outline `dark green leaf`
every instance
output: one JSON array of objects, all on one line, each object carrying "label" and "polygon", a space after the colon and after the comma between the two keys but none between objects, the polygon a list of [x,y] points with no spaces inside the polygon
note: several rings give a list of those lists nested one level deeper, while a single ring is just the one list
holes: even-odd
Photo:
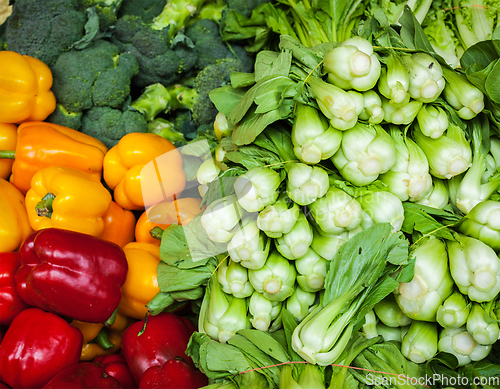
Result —
[{"label": "dark green leaf", "polygon": [[[461,219],[453,214],[453,213],[409,202],[404,202],[403,204],[405,213],[404,214],[404,221],[401,230],[409,234],[417,231],[425,235],[433,235],[438,238],[442,238],[450,240],[454,240],[452,233],[449,227],[454,225]],[[446,222],[446,226],[439,222],[431,215],[441,218]]]},{"label": "dark green leaf", "polygon": [[436,56],[436,54],[422,28],[416,19],[412,12],[410,8],[406,5],[402,14],[398,21],[401,25],[401,29],[400,34],[403,41],[406,45],[409,48],[423,51],[431,55]]},{"label": "dark green leaf", "polygon": [[237,334],[241,335],[247,339],[251,342],[263,352],[276,360],[280,362],[285,362],[290,360],[290,357],[285,349],[281,345],[281,344],[272,337],[269,333],[257,330],[251,329],[243,329],[237,332]]},{"label": "dark green leaf", "polygon": [[91,7],[86,10],[86,14],[88,19],[84,27],[85,31],[85,35],[79,40],[73,43],[70,48],[73,48],[77,50],[82,50],[92,43],[96,38],[99,31],[99,18],[96,11],[95,7]]},{"label": "dark green leaf", "polygon": [[487,96],[494,102],[500,104],[500,61],[497,60],[491,69],[491,70],[487,77],[485,87]]},{"label": "dark green leaf", "polygon": [[460,62],[463,69],[467,70],[471,66],[475,64],[479,64],[483,68],[487,67],[491,62],[497,60],[500,55],[498,48],[491,39],[486,41],[481,41],[470,47],[464,52],[460,59]]}]

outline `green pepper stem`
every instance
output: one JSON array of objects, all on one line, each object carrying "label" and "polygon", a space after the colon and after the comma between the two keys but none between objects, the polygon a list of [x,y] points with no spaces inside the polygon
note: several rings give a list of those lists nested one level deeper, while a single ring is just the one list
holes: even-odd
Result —
[{"label": "green pepper stem", "polygon": [[0,150],[0,159],[15,159],[15,151],[13,150]]},{"label": "green pepper stem", "polygon": [[53,211],[52,204],[53,206],[53,200],[55,199],[55,195],[51,193],[47,193],[36,206],[35,208],[38,216],[41,217],[46,217],[51,218]]},{"label": "green pepper stem", "polygon": [[103,324],[108,327],[112,326],[115,322],[117,316],[118,310],[118,308],[116,308],[112,314]]},{"label": "green pepper stem", "polygon": [[160,240],[162,239],[162,235],[164,231],[163,229],[162,229],[158,226],[157,226],[150,230],[150,235],[155,239]]},{"label": "green pepper stem", "polygon": [[114,344],[110,342],[107,331],[106,331],[104,327],[99,333],[94,340],[94,342],[98,344],[100,346],[105,350],[109,349],[115,346],[114,345]]}]

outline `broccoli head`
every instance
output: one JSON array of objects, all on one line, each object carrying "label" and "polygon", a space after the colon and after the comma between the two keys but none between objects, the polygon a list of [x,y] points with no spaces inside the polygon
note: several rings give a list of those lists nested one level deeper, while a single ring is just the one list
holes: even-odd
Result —
[{"label": "broccoli head", "polygon": [[47,117],[46,121],[52,123],[78,130],[81,128],[81,124],[83,112],[70,112],[65,109],[61,104],[57,104],[55,110]]},{"label": "broccoli head", "polygon": [[176,39],[173,40],[169,37],[168,28],[156,30],[149,25],[142,22],[141,18],[137,16],[125,15],[117,21],[113,38],[113,42],[120,48],[121,52],[127,52],[135,56],[139,64],[139,74],[132,79],[132,83],[139,87],[143,87],[156,83],[160,83],[166,86],[174,83],[181,79],[184,75],[194,68],[197,58],[196,52],[188,40]]},{"label": "broccoli head", "polygon": [[241,72],[245,71],[244,65],[240,60],[232,58],[224,58],[219,60],[214,64],[208,66],[199,72],[195,79],[195,87],[198,93],[198,97],[193,107],[192,113],[195,124],[199,126],[213,123],[218,112],[209,97],[209,93],[214,89],[230,84],[230,74],[236,71]]},{"label": "broccoli head", "polygon": [[143,115],[138,112],[130,110],[122,111],[108,107],[93,107],[84,113],[82,120],[82,126],[81,131],[86,134],[98,139],[104,143],[109,148],[115,146],[124,135],[134,132],[148,132],[148,125]]},{"label": "broccoli head", "polygon": [[39,59],[50,67],[54,64],[59,56],[65,51],[69,50],[73,43],[81,39],[85,34],[84,27],[87,20],[85,13],[80,11],[79,0],[45,0],[41,1],[25,0],[16,0],[13,4],[12,14],[6,22],[5,33],[5,49],[17,52],[24,55],[28,55]]},{"label": "broccoli head", "polygon": [[90,108],[94,105],[116,108],[121,106],[130,93],[130,87],[131,79],[139,70],[137,62],[133,55],[125,53],[120,55],[117,47],[108,41],[97,40],[81,51],[74,50],[61,54],[52,68],[53,78],[53,85],[52,90],[59,104],[63,105],[68,112],[81,112]]},{"label": "broccoli head", "polygon": [[106,31],[110,27],[116,23],[117,19],[117,14],[123,0],[79,0],[80,5],[80,9],[84,11],[91,7],[95,7],[96,13],[99,19],[99,29],[102,31]]},{"label": "broccoli head", "polygon": [[153,19],[161,13],[167,2],[167,0],[124,0],[118,13],[119,17],[126,15],[130,15],[137,16],[141,18],[143,22],[147,23],[151,23]]}]

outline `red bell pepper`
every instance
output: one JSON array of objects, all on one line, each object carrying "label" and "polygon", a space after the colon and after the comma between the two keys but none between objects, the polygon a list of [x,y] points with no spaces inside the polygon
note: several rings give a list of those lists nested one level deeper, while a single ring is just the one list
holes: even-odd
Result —
[{"label": "red bell pepper", "polygon": [[110,317],[119,304],[121,297],[121,285],[125,282],[128,266],[124,252],[118,245],[89,235],[67,230],[49,228],[37,231],[28,236],[20,249],[21,261],[22,265],[16,275],[16,283],[18,292],[22,299],[31,305],[70,318],[87,322],[104,322]]},{"label": "red bell pepper", "polygon": [[194,363],[185,353],[191,334],[195,331],[195,327],[188,319],[169,313],[161,313],[155,316],[148,316],[146,326],[144,332],[138,336],[144,325],[144,320],[132,324],[124,333],[122,339],[122,352],[135,380],[136,384],[139,384],[142,377],[146,371],[151,367],[157,365],[161,366],[170,359],[181,358],[189,365],[194,368]]},{"label": "red bell pepper", "polygon": [[197,389],[202,387],[208,385],[208,379],[203,373],[198,370],[194,369],[183,361],[179,359],[170,359],[162,366],[154,366],[148,369],[143,376],[140,382],[139,388],[150,389]]},{"label": "red bell pepper", "polygon": [[4,383],[2,382],[0,382],[0,389],[10,389],[10,387]]},{"label": "red bell pepper", "polygon": [[0,325],[9,326],[17,314],[29,307],[19,296],[16,290],[15,275],[18,269],[21,265],[19,253],[0,253]]},{"label": "red bell pepper", "polygon": [[62,371],[43,387],[45,389],[78,389],[111,388],[122,388],[118,380],[106,374],[103,367],[97,364],[90,362],[84,362],[69,367]]},{"label": "red bell pepper", "polygon": [[13,388],[41,388],[60,372],[66,368],[79,362],[83,338],[81,331],[72,327],[63,319],[55,314],[43,311],[37,308],[28,308],[17,315],[8,329],[0,346],[0,372],[1,380]]},{"label": "red bell pepper", "polygon": [[122,387],[128,389],[133,388],[137,388],[134,379],[130,370],[123,356],[119,354],[112,354],[108,355],[102,355],[96,358],[92,361],[102,366],[107,374],[113,377],[119,381]]}]

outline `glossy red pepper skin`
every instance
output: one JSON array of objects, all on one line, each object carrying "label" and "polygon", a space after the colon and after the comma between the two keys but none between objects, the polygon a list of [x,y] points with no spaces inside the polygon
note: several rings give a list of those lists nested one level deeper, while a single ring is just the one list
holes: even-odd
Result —
[{"label": "glossy red pepper skin", "polygon": [[89,235],[67,230],[50,228],[37,231],[28,236],[19,250],[22,264],[16,275],[16,283],[18,292],[22,299],[31,305],[67,317],[87,322],[104,322],[110,317],[119,304],[121,297],[121,285],[125,282],[128,266],[124,252],[118,245]]},{"label": "glossy red pepper skin", "polygon": [[84,362],[68,367],[57,375],[42,388],[47,389],[74,389],[115,388],[122,388],[118,380],[106,374],[103,367],[97,364],[90,362]]},{"label": "glossy red pepper skin", "polygon": [[107,374],[113,377],[120,382],[122,388],[128,389],[133,388],[137,388],[134,379],[130,370],[123,356],[119,354],[112,354],[108,355],[102,355],[96,358],[92,361],[102,366]]},{"label": "glossy red pepper skin", "polygon": [[144,320],[132,324],[124,333],[122,339],[122,352],[135,380],[137,385],[146,371],[151,367],[157,365],[162,365],[170,359],[181,358],[188,364],[194,368],[194,364],[191,359],[185,353],[191,334],[195,331],[195,327],[188,319],[169,313],[161,313],[155,316],[148,316],[145,331],[139,336],[137,336],[144,324]]},{"label": "glossy red pepper skin", "polygon": [[28,308],[17,315],[8,329],[0,346],[0,372],[1,380],[13,388],[41,388],[61,371],[70,366],[78,363],[80,356],[83,339],[81,331],[72,327],[62,318],[52,313],[43,311],[37,308]]},{"label": "glossy red pepper skin", "polygon": [[197,389],[202,387],[208,385],[208,380],[206,376],[198,370],[194,369],[183,361],[178,359],[171,359],[162,366],[154,366],[148,369],[143,376],[140,382],[139,388],[150,389]]},{"label": "glossy red pepper skin", "polygon": [[29,307],[21,298],[17,293],[15,279],[15,275],[21,264],[19,253],[13,253],[0,253],[0,325],[9,326],[14,318],[21,312]]},{"label": "glossy red pepper skin", "polygon": [[10,389],[10,387],[4,383],[2,382],[0,382],[0,389]]}]

